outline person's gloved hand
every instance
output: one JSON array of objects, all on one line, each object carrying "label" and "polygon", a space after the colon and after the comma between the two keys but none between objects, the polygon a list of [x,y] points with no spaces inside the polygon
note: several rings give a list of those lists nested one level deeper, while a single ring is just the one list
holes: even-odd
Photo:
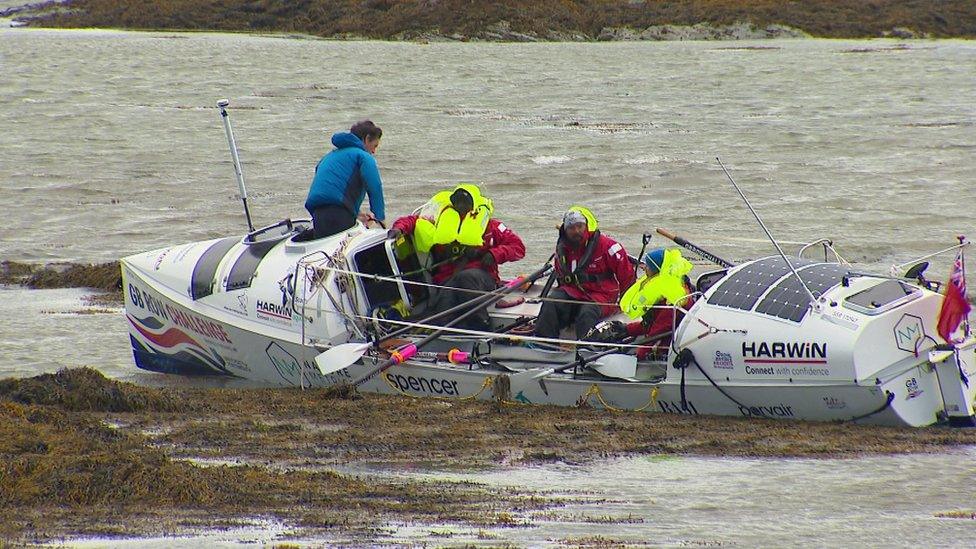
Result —
[{"label": "person's gloved hand", "polygon": [[626,325],[620,321],[615,320],[610,322],[611,332],[616,340],[622,339],[628,335],[628,331]]},{"label": "person's gloved hand", "polygon": [[400,238],[403,234],[402,230],[396,228],[392,228],[387,231],[387,238],[395,240]]},{"label": "person's gloved hand", "polygon": [[474,261],[482,258],[486,251],[484,248],[470,246],[465,248],[464,253],[464,257],[470,261]]},{"label": "person's gloved hand", "polygon": [[607,321],[605,320],[593,327],[584,339],[592,341],[601,342],[605,343],[618,341],[627,336],[627,330],[625,325],[619,321]]},{"label": "person's gloved hand", "polygon": [[481,262],[484,267],[490,269],[496,265],[496,260],[493,254],[489,250],[485,250],[481,258]]}]

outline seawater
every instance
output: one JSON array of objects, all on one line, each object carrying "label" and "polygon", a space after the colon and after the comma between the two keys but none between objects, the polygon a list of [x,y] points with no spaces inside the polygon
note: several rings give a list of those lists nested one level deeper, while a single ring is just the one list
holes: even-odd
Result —
[{"label": "seawater", "polygon": [[[479,182],[494,200],[498,217],[524,237],[529,257],[505,269],[510,274],[533,271],[551,253],[560,214],[573,203],[591,207],[604,229],[636,254],[642,234],[663,226],[732,261],[774,253],[715,159],[721,158],[770,228],[791,254],[804,242],[829,237],[846,259],[875,273],[953,244],[957,235],[972,235],[976,145],[976,42],[799,40],[758,42],[492,44],[341,42],[277,36],[0,29],[0,206],[0,260],[103,262],[157,247],[244,232],[244,217],[216,100],[229,98],[255,225],[308,216],[301,207],[315,164],[329,148],[329,135],[367,117],[385,129],[378,157],[386,189],[388,220],[409,212],[436,191],[463,181]],[[498,530],[502,541],[543,546],[562,536],[590,533],[661,545],[830,546],[973,545],[976,522],[935,518],[936,512],[973,507],[973,451],[964,449],[952,454],[832,460],[634,459],[585,466],[553,466],[475,475],[486,482],[602,494],[601,502],[579,508],[580,514],[637,515],[643,523],[603,525],[563,520],[535,528]],[[121,311],[87,306],[80,290],[31,291],[4,287],[0,292],[0,377],[35,375],[68,366],[92,365],[112,377],[156,386],[184,382],[134,370]],[[944,279],[951,257],[933,261],[932,275]],[[404,540],[431,535],[404,527]]]}]

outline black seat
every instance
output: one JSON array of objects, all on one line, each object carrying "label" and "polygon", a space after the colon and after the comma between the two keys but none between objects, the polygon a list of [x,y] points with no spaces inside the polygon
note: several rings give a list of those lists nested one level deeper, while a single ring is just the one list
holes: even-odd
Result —
[{"label": "black seat", "polygon": [[698,292],[703,294],[716,283],[720,280],[725,277],[728,271],[727,269],[722,269],[724,270],[715,271],[702,274],[697,279],[695,287]]}]

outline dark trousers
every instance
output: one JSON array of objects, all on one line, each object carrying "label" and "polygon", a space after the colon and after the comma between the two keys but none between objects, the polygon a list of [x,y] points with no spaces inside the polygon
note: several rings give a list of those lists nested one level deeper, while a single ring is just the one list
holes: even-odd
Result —
[{"label": "dark trousers", "polygon": [[314,238],[320,238],[333,235],[348,229],[354,226],[356,218],[348,209],[343,206],[330,204],[317,207],[312,213],[314,233]]},{"label": "dark trousers", "polygon": [[[472,268],[459,271],[441,284],[446,288],[439,288],[433,291],[428,306],[428,315],[444,311],[461,304],[483,296],[483,292],[496,290],[496,281],[492,275],[481,269]],[[454,326],[465,329],[480,330],[486,330],[490,328],[490,320],[486,306],[479,306],[477,312],[471,314]],[[466,308],[431,322],[443,326],[471,309]],[[454,288],[470,290],[477,290],[476,292],[454,291],[447,288]]]},{"label": "dark trousers", "polygon": [[[540,309],[535,328],[535,334],[541,337],[557,338],[561,329],[568,326],[573,325],[577,339],[582,339],[599,321],[602,317],[602,312],[600,306],[595,304],[585,304],[544,301]],[[573,300],[561,287],[550,292],[549,298],[565,300]]]}]

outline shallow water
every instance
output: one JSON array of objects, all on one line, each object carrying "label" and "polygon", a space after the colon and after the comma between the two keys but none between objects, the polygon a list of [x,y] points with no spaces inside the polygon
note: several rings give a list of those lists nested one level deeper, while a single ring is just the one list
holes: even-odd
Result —
[{"label": "shallow water", "polygon": [[[976,540],[976,520],[939,518],[935,514],[973,505],[976,448],[944,456],[879,456],[848,460],[776,459],[725,459],[653,456],[615,460],[584,466],[553,465],[477,474],[411,474],[416,478],[447,478],[529,489],[592,500],[555,510],[556,520],[539,522],[533,528],[493,530],[507,540],[534,546],[564,538],[600,536],[629,543],[644,542],[652,546],[839,547],[895,547],[928,546],[971,547]],[[596,522],[611,517],[617,523]]]},{"label": "shallow water", "polygon": [[[976,449],[969,448],[945,456],[879,456],[842,460],[778,459],[730,459],[652,456],[611,460],[584,466],[559,464],[467,474],[373,468],[348,471],[424,479],[465,481],[539,492],[577,502],[548,511],[512,514],[513,527],[477,528],[447,524],[392,524],[380,542],[398,544],[435,543],[440,546],[505,542],[528,547],[565,547],[561,540],[579,541],[600,537],[620,543],[658,547],[972,547],[976,537],[976,520],[940,517],[939,514],[966,508],[972,510]],[[71,544],[82,547],[181,547],[189,545],[234,546],[290,542],[305,545],[351,541],[341,538],[289,540],[287,525],[257,518],[253,523],[211,534],[143,539],[94,539]]]},{"label": "shallow water", "polygon": [[[408,212],[436,191],[460,181],[483,182],[502,219],[525,239],[530,256],[507,272],[528,272],[550,255],[559,215],[574,202],[592,207],[603,227],[636,253],[642,233],[666,226],[722,257],[741,260],[773,251],[714,160],[720,155],[774,234],[788,246],[830,236],[846,258],[876,272],[953,244],[956,234],[972,234],[976,143],[976,43],[963,41],[912,42],[807,40],[745,43],[439,44],[340,42],[237,35],[0,29],[0,200],[6,217],[0,229],[0,260],[102,262],[156,247],[243,232],[244,220],[216,101],[228,97],[256,225],[300,216],[310,177],[331,133],[367,116],[385,128],[379,155],[390,219]],[[974,545],[974,520],[936,519],[934,512],[973,507],[974,453],[833,460],[634,459],[581,467],[560,465],[467,476],[492,483],[589,493],[614,500],[556,512],[642,516],[638,524],[545,523],[535,528],[498,529],[499,539],[533,546],[588,533],[661,545],[827,546]],[[4,287],[0,292],[0,377],[33,375],[67,366],[93,365],[111,377],[160,386],[184,381],[134,371],[123,315],[86,307],[78,290],[29,291]],[[401,538],[453,543],[420,527],[403,527]],[[930,271],[942,279],[952,258],[943,257]],[[273,540],[278,531],[270,526],[258,542]],[[249,544],[250,532],[225,543]]]}]

